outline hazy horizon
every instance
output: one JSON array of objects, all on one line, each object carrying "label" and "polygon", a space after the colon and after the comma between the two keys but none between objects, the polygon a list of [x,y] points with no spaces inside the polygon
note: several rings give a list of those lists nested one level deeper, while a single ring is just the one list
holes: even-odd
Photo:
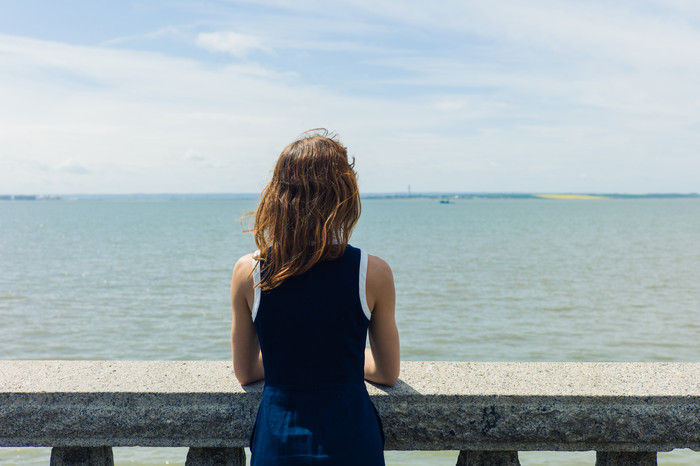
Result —
[{"label": "hazy horizon", "polygon": [[[632,197],[641,196],[670,196],[691,197],[700,196],[698,192],[646,192],[640,193],[618,192],[557,192],[535,191],[528,192],[520,191],[430,191],[423,192],[388,191],[384,192],[360,192],[361,197],[416,197],[427,196],[431,197],[440,196],[509,196],[565,195],[596,196],[628,196]],[[100,192],[90,193],[0,193],[0,201],[5,196],[68,197],[84,198],[99,197],[111,197],[120,198],[139,197],[150,198],[174,196],[189,197],[214,198],[218,197],[225,198],[255,199],[259,197],[261,193],[243,192],[144,192],[120,193]]]}]

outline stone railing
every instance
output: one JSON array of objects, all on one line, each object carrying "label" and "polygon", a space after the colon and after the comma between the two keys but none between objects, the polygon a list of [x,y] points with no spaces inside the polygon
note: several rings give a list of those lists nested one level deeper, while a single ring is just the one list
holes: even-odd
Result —
[{"label": "stone railing", "polygon": [[[518,451],[597,451],[597,465],[656,465],[656,452],[680,448],[700,449],[700,363],[516,363],[402,362],[401,380],[392,388],[368,385],[369,392],[383,419],[387,450],[460,450],[457,465],[518,465]],[[187,465],[245,465],[245,451],[263,386],[261,382],[243,388],[236,382],[229,362],[192,361],[188,362],[66,361],[0,361],[0,446],[31,447],[52,446],[51,465],[112,465],[112,446],[189,447]]]}]

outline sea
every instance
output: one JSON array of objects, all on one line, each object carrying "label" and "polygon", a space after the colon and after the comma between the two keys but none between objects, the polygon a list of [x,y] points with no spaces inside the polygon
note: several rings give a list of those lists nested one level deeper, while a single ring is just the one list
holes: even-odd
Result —
[{"label": "sea", "polygon": [[[452,198],[441,203],[437,198],[364,198],[362,215],[350,243],[386,260],[394,271],[397,294],[397,315],[403,360],[464,361],[700,361],[700,199],[619,198],[615,199]],[[151,360],[229,360],[231,315],[229,289],[232,268],[238,257],[256,249],[244,215],[255,208],[256,200],[212,199],[87,199],[50,201],[0,201],[0,359]],[[114,448],[117,465],[185,464],[186,448]],[[595,452],[520,452],[522,465],[594,465]],[[455,465],[458,452],[386,452],[388,465]],[[0,465],[48,465],[51,450],[47,448],[0,448]],[[677,450],[659,454],[660,465],[700,465],[700,453]]]}]

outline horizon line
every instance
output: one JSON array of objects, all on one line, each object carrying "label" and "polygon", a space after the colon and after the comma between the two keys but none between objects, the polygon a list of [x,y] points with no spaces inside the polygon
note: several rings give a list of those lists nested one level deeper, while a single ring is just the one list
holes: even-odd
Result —
[{"label": "horizon line", "polygon": [[[410,192],[402,191],[372,191],[359,193],[361,197],[396,197],[451,196],[497,196],[501,195],[522,196],[555,195],[580,195],[603,196],[685,196],[689,197],[700,196],[697,192],[620,192],[566,191],[414,191]],[[260,193],[256,192],[131,192],[125,193],[103,192],[92,193],[80,192],[72,193],[24,193],[0,194],[0,200],[12,200],[11,198],[18,198],[34,197],[38,199],[44,199],[74,197],[171,197],[199,197],[256,198],[260,197]]]}]

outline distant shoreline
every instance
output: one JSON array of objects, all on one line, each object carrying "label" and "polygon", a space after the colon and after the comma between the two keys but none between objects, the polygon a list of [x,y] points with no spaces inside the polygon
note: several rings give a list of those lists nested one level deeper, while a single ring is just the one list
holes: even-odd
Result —
[{"label": "distant shoreline", "polygon": [[[503,193],[427,192],[425,193],[367,193],[360,195],[364,199],[439,199],[443,200],[472,199],[533,199],[544,200],[548,199],[563,200],[593,200],[616,199],[653,199],[700,198],[700,193],[660,193],[638,194],[604,193]],[[151,194],[139,193],[131,194],[75,194],[53,195],[0,195],[0,201],[48,201],[71,200],[255,200],[259,198],[259,193],[215,193],[209,194],[155,193]]]},{"label": "distant shoreline", "polygon": [[373,199],[395,199],[423,198],[447,200],[458,199],[529,199],[544,200],[548,199],[565,200],[594,200],[617,199],[653,199],[700,198],[700,194],[694,193],[660,193],[638,194],[600,193],[490,193],[417,193],[409,195],[396,193],[398,194],[368,194],[362,195],[362,198]]}]

